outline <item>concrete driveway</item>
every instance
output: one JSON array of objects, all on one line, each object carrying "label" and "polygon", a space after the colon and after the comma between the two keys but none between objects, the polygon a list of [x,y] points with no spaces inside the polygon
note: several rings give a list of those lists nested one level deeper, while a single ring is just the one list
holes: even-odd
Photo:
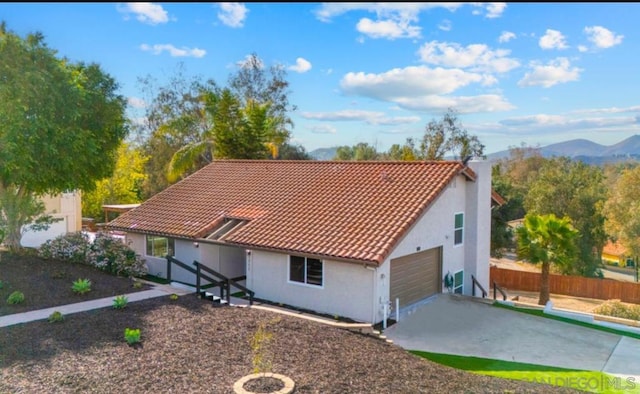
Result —
[{"label": "concrete driveway", "polygon": [[397,323],[385,330],[384,334],[396,344],[406,349],[467,356],[471,356],[584,370],[600,371],[633,378],[640,383],[640,340],[604,332],[575,325],[500,308],[462,296],[442,294],[416,309]]}]

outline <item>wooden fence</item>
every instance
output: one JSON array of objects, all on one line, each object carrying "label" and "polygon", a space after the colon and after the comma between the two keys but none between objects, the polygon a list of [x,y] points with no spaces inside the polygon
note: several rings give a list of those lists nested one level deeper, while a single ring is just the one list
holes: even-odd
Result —
[{"label": "wooden fence", "polygon": [[[624,282],[611,279],[605,279],[591,278],[576,276],[567,276],[550,274],[549,282],[551,294],[556,294],[605,300],[616,299],[624,302],[640,304],[640,283]],[[540,273],[529,272],[506,269],[491,266],[490,271],[490,282],[492,287],[494,281],[502,288],[507,291],[514,290],[540,292]]]}]

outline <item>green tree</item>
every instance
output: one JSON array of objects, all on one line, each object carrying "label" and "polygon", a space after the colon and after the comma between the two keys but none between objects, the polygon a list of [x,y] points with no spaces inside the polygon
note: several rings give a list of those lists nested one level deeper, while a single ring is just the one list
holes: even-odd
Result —
[{"label": "green tree", "polygon": [[491,256],[500,257],[507,250],[513,248],[514,242],[511,229],[508,225],[509,221],[523,218],[526,212],[524,202],[533,182],[537,179],[538,173],[547,159],[541,156],[539,149],[523,145],[519,147],[510,147],[508,158],[498,160],[492,167],[492,188],[505,199],[506,203],[492,209],[491,250]]},{"label": "green tree", "polygon": [[475,135],[471,135],[462,126],[459,121],[456,110],[450,108],[439,121],[433,120],[428,123],[420,145],[421,159],[426,160],[444,160],[447,153],[452,154],[456,160],[462,160],[467,157],[472,156],[484,157],[484,146]]},{"label": "green tree", "polygon": [[568,216],[571,220],[573,225],[580,233],[580,237],[577,241],[578,253],[574,263],[563,267],[562,273],[586,276],[602,276],[600,271],[602,250],[607,240],[607,236],[604,227],[605,218],[603,210],[607,195],[602,169],[595,166],[591,166],[579,161],[573,161],[565,157],[550,159],[543,165],[534,181],[530,184],[530,188],[525,198],[525,206],[527,213],[542,214],[554,214],[558,217]]},{"label": "green tree", "polygon": [[640,251],[640,165],[636,167],[624,170],[610,191],[609,198],[605,204],[606,222],[606,228],[611,235],[624,246],[637,264]]},{"label": "green tree", "polygon": [[5,243],[12,249],[20,249],[21,227],[41,217],[44,207],[37,203],[39,195],[77,189],[90,190],[95,184],[95,180],[109,176],[113,170],[117,148],[128,132],[125,120],[126,99],[116,93],[118,84],[96,64],[73,63],[66,59],[57,57],[57,52],[47,46],[41,33],[30,34],[23,38],[7,30],[4,22],[0,27],[0,114],[0,180],[1,221],[5,224]]},{"label": "green tree", "polygon": [[369,161],[376,160],[380,157],[375,147],[364,142],[361,142],[352,147],[348,146],[341,146],[337,148],[334,160],[351,161],[353,160],[358,161]]},{"label": "green tree", "polygon": [[149,158],[144,156],[140,150],[127,143],[123,142],[118,150],[118,156],[114,171],[111,177],[97,181],[94,189],[83,194],[82,199],[82,209],[83,217],[89,217],[100,220],[103,214],[102,205],[107,204],[130,204],[142,202],[142,185],[146,177],[144,170],[145,163]]},{"label": "green tree", "polygon": [[289,102],[290,88],[286,70],[281,64],[275,64],[267,68],[262,60],[256,53],[252,53],[239,66],[237,71],[229,76],[228,84],[230,89],[239,99],[243,108],[247,108],[253,105],[265,106],[270,124],[270,130],[266,135],[268,147],[273,158],[278,157],[278,150],[290,139],[291,129],[294,125],[289,114],[298,108]]},{"label": "green tree", "polygon": [[[147,76],[138,80],[146,104],[143,123],[137,125],[137,136],[145,157],[149,158],[145,166],[147,176],[142,189],[143,198],[146,199],[163,190],[182,176],[187,176],[213,160],[213,136],[211,136],[212,120],[209,114],[213,109],[206,110],[207,105],[214,106],[220,90],[214,80],[203,81],[200,77],[188,77],[184,65],[179,65],[165,84],[160,86],[155,78]],[[192,157],[183,159],[182,167],[174,179],[169,179],[169,166],[177,151],[190,144]],[[200,151],[193,146],[200,142]]]},{"label": "green tree", "polygon": [[403,145],[397,144],[393,144],[387,152],[384,158],[391,160],[408,161],[412,161],[416,160],[420,157],[420,153],[415,146],[415,142],[413,138],[407,138],[405,143]]},{"label": "green tree", "polygon": [[560,219],[552,214],[544,215],[526,214],[523,226],[517,228],[517,252],[519,258],[534,264],[541,263],[541,284],[538,305],[545,305],[549,300],[549,273],[551,264],[563,267],[571,263],[575,253],[575,240],[579,233],[571,224],[571,220],[566,217]]},{"label": "green tree", "polygon": [[284,143],[279,150],[277,159],[282,160],[313,160],[313,159],[302,145],[296,144]]}]

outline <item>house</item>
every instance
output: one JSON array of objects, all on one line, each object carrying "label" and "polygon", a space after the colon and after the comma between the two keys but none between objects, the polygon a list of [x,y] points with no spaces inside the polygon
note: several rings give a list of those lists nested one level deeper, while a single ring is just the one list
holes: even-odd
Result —
[{"label": "house", "polygon": [[[445,290],[442,279],[448,272],[455,277],[454,290],[460,293],[472,295],[472,275],[487,290],[489,279],[490,212],[492,199],[490,162],[472,159],[467,165],[457,161],[404,162],[278,161],[221,160],[214,162],[105,225],[106,229],[123,231],[134,249],[146,259],[150,274],[166,278],[167,254],[187,264],[197,261],[229,277],[246,276],[245,286],[254,291],[257,298],[373,323],[382,321],[384,310],[398,299],[401,309]],[[194,284],[194,275],[174,266],[171,278]]]},{"label": "house", "polygon": [[617,242],[613,242],[609,241],[603,248],[602,255],[602,259],[605,263],[619,266],[624,267],[629,266],[633,267],[633,261],[627,253],[626,248]]},{"label": "house", "polygon": [[79,231],[82,229],[82,217],[81,194],[78,190],[54,195],[44,195],[41,199],[45,206],[45,213],[57,219],[47,230],[37,231],[28,230],[23,233],[20,244],[24,247],[31,247],[36,248],[42,245],[46,241],[67,233]]}]

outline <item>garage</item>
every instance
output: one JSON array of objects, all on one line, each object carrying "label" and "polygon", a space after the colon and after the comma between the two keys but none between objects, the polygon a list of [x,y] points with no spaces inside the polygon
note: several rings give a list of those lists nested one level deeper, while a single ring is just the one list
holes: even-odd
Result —
[{"label": "garage", "polygon": [[404,307],[441,291],[441,248],[440,247],[404,256],[391,260],[390,275],[390,292],[391,300],[394,304],[397,297],[400,301],[400,307]]}]

